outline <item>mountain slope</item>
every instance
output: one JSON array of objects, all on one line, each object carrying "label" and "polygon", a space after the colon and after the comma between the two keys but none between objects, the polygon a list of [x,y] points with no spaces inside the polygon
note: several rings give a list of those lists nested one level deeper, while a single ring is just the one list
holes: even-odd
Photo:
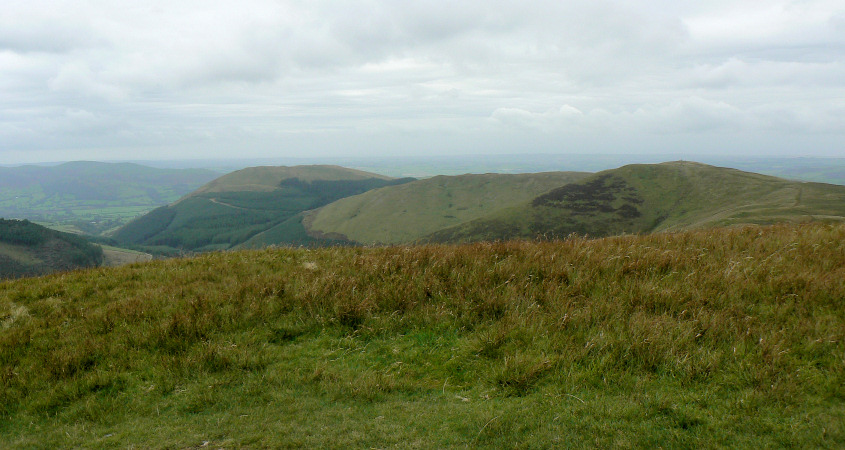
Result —
[{"label": "mountain slope", "polygon": [[98,246],[91,244],[81,237],[48,229],[25,220],[12,220],[0,219],[0,279],[42,275],[58,271],[65,271],[80,268],[98,266],[103,262],[103,250]]},{"label": "mountain slope", "polygon": [[390,244],[409,243],[437,230],[481,217],[499,209],[518,204],[557,187],[582,179],[590,174],[578,172],[549,172],[526,174],[489,174],[449,176],[441,176],[415,181],[407,184],[379,189],[334,202],[307,216],[305,222],[307,231],[313,236],[332,237],[365,244]]},{"label": "mountain slope", "polygon": [[0,217],[14,217],[73,226],[89,234],[96,234],[123,224],[131,219],[160,205],[170,203],[219,176],[215,171],[196,169],[159,169],[131,163],[107,163],[78,161],[54,166],[38,166],[0,167]]},{"label": "mountain slope", "polygon": [[[285,222],[304,211],[322,206],[335,200],[376,188],[408,181],[336,166],[296,166],[292,167],[257,167],[240,170],[223,176],[209,183],[171,205],[161,207],[119,229],[113,236],[116,240],[135,245],[202,251],[226,249],[238,246],[258,234]],[[300,236],[305,233],[294,233],[289,241],[283,235],[270,244],[301,243]]]},{"label": "mountain slope", "polygon": [[632,165],[598,173],[580,182],[558,188],[521,205],[498,212],[474,221],[434,232],[424,240],[435,242],[462,242],[483,240],[564,236],[573,233],[602,236],[624,233],[636,233],[754,223],[758,224],[818,220],[845,220],[845,186],[790,181],[768,176],[688,162],[674,162],[652,165]]}]

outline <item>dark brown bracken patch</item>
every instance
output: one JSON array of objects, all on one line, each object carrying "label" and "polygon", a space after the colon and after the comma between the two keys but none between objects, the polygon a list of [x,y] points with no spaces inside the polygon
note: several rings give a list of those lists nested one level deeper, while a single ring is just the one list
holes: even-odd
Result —
[{"label": "dark brown bracken patch", "polygon": [[[599,213],[614,213],[624,218],[635,218],[642,215],[635,205],[643,204],[643,200],[638,193],[636,189],[626,183],[624,179],[609,175],[604,175],[587,182],[567,185],[554,190],[538,197],[533,200],[532,206],[541,206],[563,208],[570,209],[575,215],[582,214],[593,215]],[[624,204],[618,207],[613,206],[621,200]]]}]

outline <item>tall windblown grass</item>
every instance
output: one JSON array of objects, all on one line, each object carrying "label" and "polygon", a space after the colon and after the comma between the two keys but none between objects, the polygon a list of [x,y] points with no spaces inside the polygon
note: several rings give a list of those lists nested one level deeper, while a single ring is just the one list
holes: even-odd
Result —
[{"label": "tall windblown grass", "polygon": [[[502,242],[455,246],[301,249],[272,249],[210,254],[118,268],[87,270],[0,284],[0,437],[0,442],[19,445],[42,443],[77,445],[108,434],[122,444],[156,441],[152,446],[200,445],[202,435],[219,445],[396,445],[400,446],[455,445],[700,445],[837,446],[845,443],[845,225],[815,224],[740,228],[591,240],[577,237],[553,242]],[[225,421],[235,411],[250,416],[255,425]]]}]

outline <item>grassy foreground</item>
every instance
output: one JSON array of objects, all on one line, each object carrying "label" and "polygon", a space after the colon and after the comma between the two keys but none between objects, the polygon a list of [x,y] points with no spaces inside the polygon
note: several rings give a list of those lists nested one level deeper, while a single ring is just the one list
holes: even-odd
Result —
[{"label": "grassy foreground", "polygon": [[276,249],[207,254],[194,258],[76,272],[0,283],[0,447],[134,446],[139,447],[394,447],[658,447],[843,447],[845,434],[845,225],[814,224],[726,229],[587,240],[380,248]]}]

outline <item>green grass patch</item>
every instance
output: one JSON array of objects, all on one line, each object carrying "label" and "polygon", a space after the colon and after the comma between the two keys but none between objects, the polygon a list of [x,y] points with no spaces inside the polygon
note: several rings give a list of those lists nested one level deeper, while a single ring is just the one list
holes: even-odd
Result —
[{"label": "green grass patch", "polygon": [[470,174],[455,176],[440,176],[419,180],[403,185],[374,190],[334,202],[320,209],[306,222],[308,231],[314,234],[344,236],[351,241],[363,244],[408,244],[439,230],[482,217],[504,208],[522,203],[555,188],[583,179],[590,174],[580,172],[548,172],[525,174]]},{"label": "green grass patch", "polygon": [[841,447],[845,442],[845,308],[845,226],[826,224],[739,228],[601,239],[378,248],[273,249],[213,253],[117,268],[103,268],[0,283],[0,447],[140,446],[145,447],[613,447]]}]

